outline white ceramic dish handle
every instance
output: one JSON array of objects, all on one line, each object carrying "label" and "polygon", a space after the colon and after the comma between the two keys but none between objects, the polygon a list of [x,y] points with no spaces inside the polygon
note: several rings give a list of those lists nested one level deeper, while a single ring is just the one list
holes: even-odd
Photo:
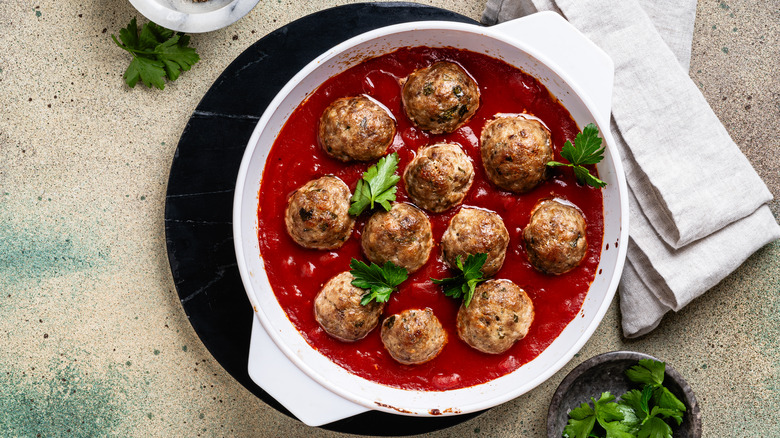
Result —
[{"label": "white ceramic dish handle", "polygon": [[257,317],[254,317],[251,337],[248,370],[251,379],[305,424],[312,426],[319,426],[368,411],[366,407],[351,402],[335,394],[319,384],[304,373],[292,362],[284,354],[276,345],[263,328]]},{"label": "white ceramic dish handle", "polygon": [[496,25],[491,28],[511,38],[523,41],[527,45],[541,53],[567,73],[572,81],[591,99],[600,118],[608,125],[611,112],[611,103],[614,75],[614,63],[608,55],[557,13],[548,11],[538,13]]},{"label": "white ceramic dish handle", "polygon": [[[571,80],[579,86],[595,104],[599,122],[608,124],[610,115],[614,68],[612,60],[600,49],[584,37],[560,15],[552,12],[543,12],[496,25],[492,28],[508,37],[522,40],[529,46],[544,54],[570,76]],[[251,379],[306,425],[319,426],[368,411],[368,409],[345,399],[328,390],[309,377],[284,355],[264,330],[256,316],[253,323],[248,369]]]}]

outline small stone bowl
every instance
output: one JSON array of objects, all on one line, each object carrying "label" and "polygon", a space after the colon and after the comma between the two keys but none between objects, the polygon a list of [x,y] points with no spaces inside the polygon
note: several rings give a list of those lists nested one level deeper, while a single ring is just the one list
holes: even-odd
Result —
[{"label": "small stone bowl", "polygon": [[[590,397],[599,398],[602,392],[609,392],[618,398],[630,390],[639,388],[625,376],[625,371],[635,365],[641,359],[660,360],[644,353],[625,351],[616,351],[595,356],[582,363],[570,372],[559,385],[552,398],[548,412],[547,427],[547,438],[560,438],[568,421],[568,413],[582,403],[590,401]],[[701,415],[698,403],[691,388],[678,372],[666,363],[664,384],[673,394],[685,404],[687,409],[680,426],[672,424],[673,438],[701,438]]]}]

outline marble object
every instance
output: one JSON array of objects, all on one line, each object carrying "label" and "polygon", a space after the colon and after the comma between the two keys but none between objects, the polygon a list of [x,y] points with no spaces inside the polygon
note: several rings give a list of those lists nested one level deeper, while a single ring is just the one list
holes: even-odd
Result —
[{"label": "marble object", "polygon": [[190,33],[208,32],[225,27],[237,21],[251,11],[260,0],[209,0],[197,2],[192,0],[130,0],[131,4],[143,15],[150,20],[162,26],[172,30]]},{"label": "marble object", "polygon": [[[594,397],[598,399],[601,393],[607,391],[618,397],[633,389],[640,389],[625,376],[625,371],[638,363],[639,359],[652,359],[658,361],[655,357],[643,353],[627,351],[615,351],[594,356],[578,366],[567,375],[557,389],[552,398],[548,412],[547,438],[560,438],[568,420],[568,413],[574,408]],[[683,377],[667,363],[663,385],[685,404],[687,408],[680,426],[672,425],[674,438],[701,438],[701,412],[693,390]]]}]

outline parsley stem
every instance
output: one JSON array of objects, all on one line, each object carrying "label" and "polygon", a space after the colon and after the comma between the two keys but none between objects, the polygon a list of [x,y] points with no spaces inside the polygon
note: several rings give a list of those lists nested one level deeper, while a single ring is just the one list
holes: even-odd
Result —
[{"label": "parsley stem", "polygon": [[152,51],[138,50],[127,47],[118,42],[117,38],[112,34],[111,36],[116,45],[134,55],[136,54],[149,55],[156,55],[157,53]]}]

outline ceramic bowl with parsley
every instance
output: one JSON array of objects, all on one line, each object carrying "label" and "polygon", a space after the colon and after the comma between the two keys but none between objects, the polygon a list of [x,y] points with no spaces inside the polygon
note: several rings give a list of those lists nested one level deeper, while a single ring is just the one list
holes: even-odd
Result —
[{"label": "ceramic bowl with parsley", "polygon": [[552,398],[548,412],[547,433],[548,438],[611,437],[633,438],[640,437],[683,438],[701,438],[701,416],[698,403],[691,387],[686,381],[671,365],[645,353],[626,351],[616,351],[598,355],[587,360],[571,371],[560,384]]}]

